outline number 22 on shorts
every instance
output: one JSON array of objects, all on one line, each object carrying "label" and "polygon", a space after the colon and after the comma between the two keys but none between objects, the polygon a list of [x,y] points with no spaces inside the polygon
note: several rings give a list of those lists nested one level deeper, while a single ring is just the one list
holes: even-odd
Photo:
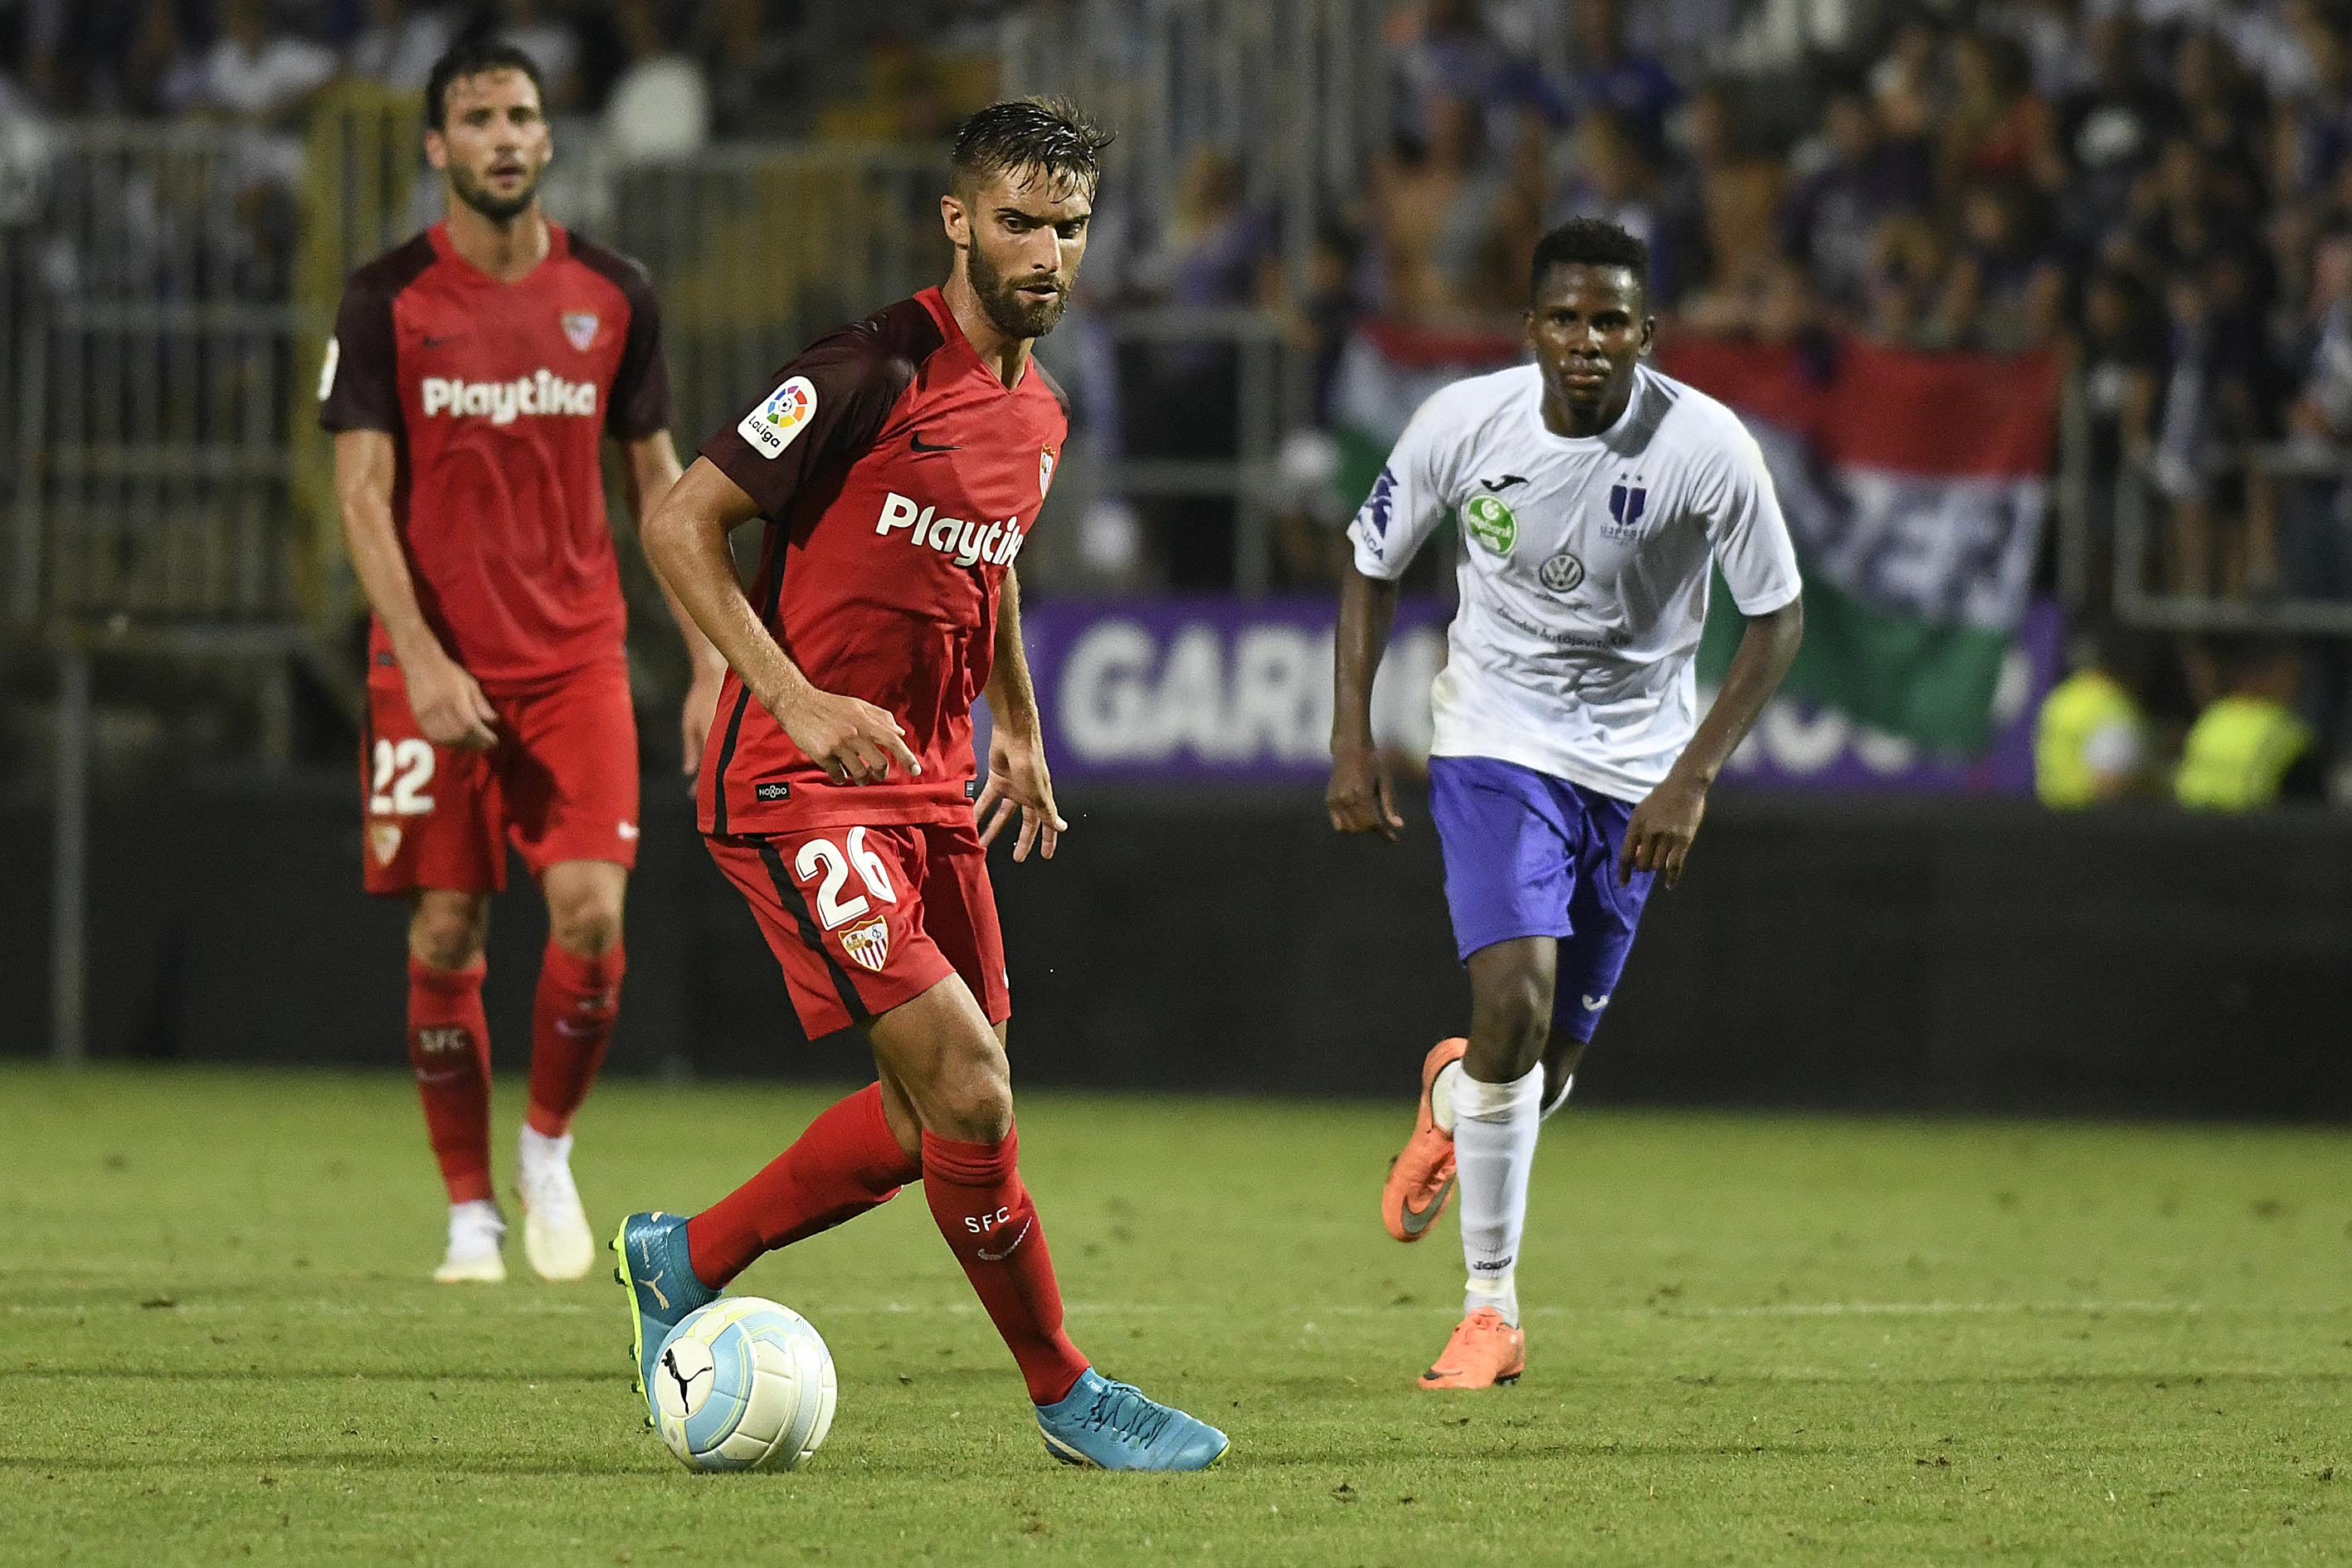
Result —
[{"label": "number 22 on shorts", "polygon": [[435,797],[423,792],[432,780],[436,768],[436,753],[430,742],[415,737],[397,741],[380,739],[374,742],[373,779],[369,805],[370,814],[376,816],[415,816],[430,813],[435,807]]}]

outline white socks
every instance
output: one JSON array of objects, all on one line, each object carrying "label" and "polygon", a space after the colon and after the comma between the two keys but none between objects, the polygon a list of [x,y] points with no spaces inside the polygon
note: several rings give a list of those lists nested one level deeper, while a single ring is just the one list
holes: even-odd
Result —
[{"label": "white socks", "polygon": [[[1444,1066],[1433,1082],[1431,1096],[1433,1122],[1450,1136],[1454,1131],[1456,1087],[1465,1077],[1459,1058]],[[1547,1121],[1565,1107],[1572,1090],[1574,1078],[1572,1073],[1563,1080],[1559,1092],[1541,1106],[1540,1119]]]},{"label": "white socks", "polygon": [[448,1247],[450,1258],[472,1258],[499,1252],[506,1226],[496,1204],[489,1200],[475,1200],[451,1205],[448,1216]]},{"label": "white socks", "polygon": [[1514,1327],[1519,1322],[1514,1268],[1525,1225],[1528,1182],[1542,1115],[1543,1072],[1539,1064],[1519,1079],[1506,1084],[1487,1084],[1468,1078],[1456,1064],[1447,1068],[1460,1203],[1460,1223],[1467,1275],[1465,1313],[1491,1307]]}]

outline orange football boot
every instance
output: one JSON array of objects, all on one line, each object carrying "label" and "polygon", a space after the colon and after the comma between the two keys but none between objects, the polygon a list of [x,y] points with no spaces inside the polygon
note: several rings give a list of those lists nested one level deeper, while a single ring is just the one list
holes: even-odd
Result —
[{"label": "orange football boot", "polygon": [[1507,1324],[1496,1308],[1483,1307],[1469,1314],[1458,1324],[1437,1361],[1418,1380],[1418,1386],[1425,1390],[1481,1388],[1515,1384],[1525,1371],[1525,1336],[1522,1329]]},{"label": "orange football boot", "polygon": [[1423,1059],[1416,1127],[1401,1153],[1392,1161],[1381,1194],[1382,1220],[1389,1234],[1399,1242],[1416,1242],[1435,1223],[1451,1201],[1455,1184],[1454,1144],[1451,1134],[1434,1124],[1432,1107],[1433,1086],[1440,1070],[1465,1056],[1467,1040],[1454,1037],[1439,1042]]}]

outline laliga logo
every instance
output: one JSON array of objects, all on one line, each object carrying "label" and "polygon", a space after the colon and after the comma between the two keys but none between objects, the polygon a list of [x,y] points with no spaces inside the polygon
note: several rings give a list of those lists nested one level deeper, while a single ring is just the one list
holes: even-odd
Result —
[{"label": "laliga logo", "polygon": [[421,384],[423,415],[427,417],[439,416],[488,417],[495,426],[507,426],[521,416],[594,416],[598,391],[593,383],[566,381],[543,367],[529,377],[497,383],[475,382],[446,377],[425,377]]},{"label": "laliga logo", "polygon": [[981,563],[1009,567],[1026,539],[1016,516],[984,525],[951,517],[937,517],[935,506],[923,506],[894,491],[887,496],[874,531],[883,536],[898,528],[909,528],[909,542],[952,556],[957,565],[968,567]]}]

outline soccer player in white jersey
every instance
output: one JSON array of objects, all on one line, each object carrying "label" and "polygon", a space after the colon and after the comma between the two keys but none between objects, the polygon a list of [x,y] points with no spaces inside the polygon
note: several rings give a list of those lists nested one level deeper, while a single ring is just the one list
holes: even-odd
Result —
[{"label": "soccer player in white jersey", "polygon": [[[1516,1382],[1526,1363],[1514,1278],[1539,1123],[1565,1103],[1575,1069],[1615,988],[1654,878],[1676,882],[1702,818],[1707,790],[1787,671],[1801,636],[1801,579],[1759,448],[1724,405],[1641,363],[1654,331],[1645,305],[1646,246],[1613,224],[1577,218],[1545,235],[1535,250],[1525,331],[1536,363],[1448,385],[1417,411],[1349,531],[1355,556],[1339,608],[1329,816],[1337,830],[1396,837],[1402,825],[1370,730],[1370,692],[1392,621],[1397,579],[1447,512],[1458,513],[1464,541],[1447,665],[1434,682],[1430,794],[1456,944],[1472,983],[1471,1028],[1427,1054],[1415,1130],[1384,1186],[1383,1221],[1400,1242],[1425,1236],[1459,1184],[1467,1281],[1464,1318],[1419,1386],[1465,1389]],[[1713,561],[1747,624],[1720,693],[1701,720],[1691,658],[1701,637]]]}]

